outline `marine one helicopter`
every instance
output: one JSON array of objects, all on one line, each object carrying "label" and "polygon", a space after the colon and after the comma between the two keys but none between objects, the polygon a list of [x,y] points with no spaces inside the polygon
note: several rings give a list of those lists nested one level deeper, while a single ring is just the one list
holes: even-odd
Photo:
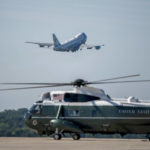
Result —
[{"label": "marine one helicopter", "polygon": [[[73,82],[67,83],[2,83],[0,84],[19,85],[30,85],[29,87],[11,88],[4,89],[0,89],[0,91],[11,90],[29,89],[38,88],[44,88],[66,86],[74,86],[73,90],[69,91],[54,91],[48,92],[43,94],[40,100],[34,103],[33,105],[24,116],[25,122],[28,127],[37,131],[39,135],[49,135],[53,134],[53,138],[56,140],[60,140],[65,133],[71,133],[73,140],[80,140],[80,133],[89,133],[94,134],[98,133],[107,134],[113,134],[118,133],[123,136],[128,133],[133,134],[146,134],[149,139],[150,129],[150,102],[146,102],[142,100],[137,99],[133,97],[130,97],[126,99],[116,99],[112,98],[104,92],[104,90],[88,86],[92,84],[109,84],[122,83],[145,82],[150,82],[150,80],[127,80],[123,81],[118,79],[129,78],[139,76],[137,73],[136,75],[132,75],[112,78],[103,80],[89,82],[82,79],[78,79]],[[34,84],[36,86],[30,86]],[[119,81],[113,81],[117,80]]]}]

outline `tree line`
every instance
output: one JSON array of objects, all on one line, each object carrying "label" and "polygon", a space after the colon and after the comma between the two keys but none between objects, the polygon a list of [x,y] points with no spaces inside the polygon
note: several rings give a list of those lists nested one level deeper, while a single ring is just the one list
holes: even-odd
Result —
[{"label": "tree line", "polygon": [[5,110],[1,112],[0,113],[0,137],[33,137],[38,136],[35,132],[31,130],[25,125],[24,120],[24,115],[27,111],[27,109],[25,108],[20,108],[22,109],[14,110]]}]

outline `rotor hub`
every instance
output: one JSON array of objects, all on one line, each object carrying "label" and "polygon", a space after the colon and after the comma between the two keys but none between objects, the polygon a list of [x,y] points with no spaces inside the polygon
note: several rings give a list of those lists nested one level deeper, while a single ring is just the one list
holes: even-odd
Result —
[{"label": "rotor hub", "polygon": [[73,85],[78,87],[83,86],[85,86],[87,83],[88,82],[82,79],[78,79],[74,81]]}]

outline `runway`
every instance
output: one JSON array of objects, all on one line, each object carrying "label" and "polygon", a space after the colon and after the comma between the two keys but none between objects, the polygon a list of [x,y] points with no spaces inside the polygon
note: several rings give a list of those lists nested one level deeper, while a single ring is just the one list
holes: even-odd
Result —
[{"label": "runway", "polygon": [[15,138],[16,137],[12,138],[2,137],[0,139],[0,150],[150,150],[150,143],[148,140],[134,139],[96,139],[92,138],[88,139],[84,139],[84,138],[78,141],[75,141],[69,138],[63,139],[59,141],[56,141],[50,138],[21,138],[23,137]]}]

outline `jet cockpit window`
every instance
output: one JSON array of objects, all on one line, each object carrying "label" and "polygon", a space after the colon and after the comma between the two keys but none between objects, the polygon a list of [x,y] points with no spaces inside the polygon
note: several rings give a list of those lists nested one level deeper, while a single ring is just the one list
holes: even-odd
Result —
[{"label": "jet cockpit window", "polygon": [[75,38],[79,37],[81,34],[82,33],[77,33],[79,34],[75,35]]},{"label": "jet cockpit window", "polygon": [[101,98],[94,96],[82,94],[72,93],[65,93],[64,97],[64,101],[67,102],[86,102],[95,100],[99,100]]}]

